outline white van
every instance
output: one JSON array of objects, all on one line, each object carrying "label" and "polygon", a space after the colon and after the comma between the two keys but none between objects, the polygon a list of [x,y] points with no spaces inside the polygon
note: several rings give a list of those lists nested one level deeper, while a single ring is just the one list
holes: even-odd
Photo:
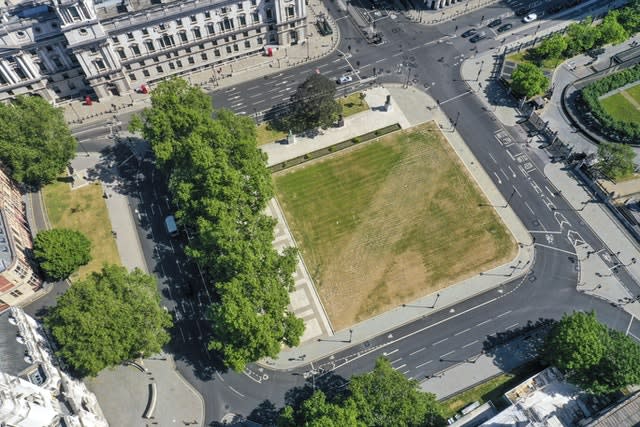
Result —
[{"label": "white van", "polygon": [[171,237],[176,237],[178,234],[178,230],[177,225],[175,219],[173,215],[170,215],[165,218],[165,226],[168,233]]}]

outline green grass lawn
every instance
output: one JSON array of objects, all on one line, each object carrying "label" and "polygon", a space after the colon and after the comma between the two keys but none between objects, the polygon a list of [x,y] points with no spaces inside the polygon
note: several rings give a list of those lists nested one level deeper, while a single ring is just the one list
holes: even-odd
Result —
[{"label": "green grass lawn", "polygon": [[375,142],[365,144],[274,177],[277,194],[290,226],[312,275],[335,328],[339,329],[439,289],[507,261],[516,253],[514,241],[493,210],[482,205],[488,203],[436,126],[431,123],[389,135]]},{"label": "green grass lawn", "polygon": [[343,116],[346,117],[365,111],[370,110],[368,105],[362,96],[362,92],[358,92],[349,95],[345,98],[346,97],[339,98],[338,101],[343,107]]},{"label": "green grass lawn", "polygon": [[43,193],[49,219],[52,227],[59,228],[67,228],[77,230],[85,234],[92,243],[91,255],[92,259],[87,265],[83,266],[72,276],[72,280],[86,277],[89,273],[100,270],[104,263],[115,264],[121,264],[115,241],[111,234],[112,228],[105,202],[101,185],[91,184],[72,191],[68,183],[64,182],[57,182],[44,187]]},{"label": "green grass lawn", "polygon": [[287,138],[287,133],[285,132],[272,129],[268,123],[263,123],[257,126],[257,145],[259,146]]},{"label": "green grass lawn", "polygon": [[448,418],[453,416],[459,411],[470,404],[478,401],[482,404],[488,401],[492,401],[497,408],[501,409],[500,401],[502,396],[508,391],[525,380],[534,375],[542,369],[536,362],[531,362],[518,368],[511,373],[506,373],[502,374],[448,399],[442,402],[446,410],[445,417]]},{"label": "green grass lawn", "polygon": [[627,89],[626,91],[636,102],[640,103],[640,82],[637,84]]},{"label": "green grass lawn", "polygon": [[640,123],[640,111],[619,93],[614,94],[614,95],[604,98],[599,101],[607,113],[616,119],[626,121],[634,121]]}]

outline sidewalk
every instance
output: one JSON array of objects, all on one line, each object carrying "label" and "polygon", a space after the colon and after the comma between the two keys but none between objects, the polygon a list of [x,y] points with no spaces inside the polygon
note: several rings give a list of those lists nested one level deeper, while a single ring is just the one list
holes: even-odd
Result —
[{"label": "sidewalk", "polygon": [[[263,361],[269,368],[285,370],[305,365],[312,361],[352,346],[356,343],[364,341],[435,311],[446,309],[450,306],[500,285],[507,280],[511,280],[526,273],[526,267],[514,271],[513,265],[526,266],[532,262],[533,254],[530,237],[522,223],[510,208],[496,210],[513,235],[516,241],[524,243],[515,259],[484,274],[476,276],[438,291],[439,296],[437,309],[409,310],[399,307],[334,334],[336,339],[329,341],[308,341],[295,348],[282,351],[277,358]],[[435,120],[443,130],[451,127],[448,118],[436,108],[436,103],[430,96],[412,86],[406,89],[399,86],[391,85],[371,89],[365,92],[366,100],[370,107],[374,108],[383,104],[387,94],[391,95],[393,107],[390,113],[369,110],[347,118],[343,128],[328,129],[325,133],[311,140],[302,139],[292,147],[282,146],[275,144],[263,147],[269,154],[270,163],[274,157],[282,161],[319,148],[328,146],[342,140],[371,131],[371,123],[376,122],[376,127],[385,123],[383,117],[387,113],[393,122],[400,123],[404,128],[411,127],[430,120]],[[458,133],[445,130],[443,133],[491,204],[503,206],[506,202],[489,177],[479,164]],[[433,303],[435,295],[427,295],[409,304],[427,307]]]},{"label": "sidewalk", "polygon": [[[259,54],[215,65],[208,68],[179,76],[187,80],[191,84],[208,91],[229,87],[308,62],[318,59],[331,53],[337,46],[340,40],[340,30],[329,14],[326,8],[321,0],[310,0],[307,7],[307,31],[308,39],[295,46],[277,47],[272,57],[263,56]],[[115,114],[138,111],[150,106],[150,96],[145,94],[133,93],[122,96],[114,97],[103,102],[96,101],[90,106],[84,105],[83,100],[76,100],[59,105],[63,110],[65,119],[71,126],[93,122],[100,121]],[[326,17],[334,32],[332,36],[322,36],[318,34],[315,26],[316,18],[322,14]]]}]

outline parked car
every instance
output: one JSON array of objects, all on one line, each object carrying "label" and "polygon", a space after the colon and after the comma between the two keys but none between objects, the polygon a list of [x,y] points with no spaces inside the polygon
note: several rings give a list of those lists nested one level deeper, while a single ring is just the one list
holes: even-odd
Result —
[{"label": "parked car", "polygon": [[497,19],[495,19],[490,22],[489,22],[488,26],[489,28],[493,28],[498,26],[502,24],[502,20],[499,18]]},{"label": "parked car", "polygon": [[344,84],[349,83],[353,81],[353,78],[350,76],[341,76],[337,81],[338,84]]},{"label": "parked car", "polygon": [[536,13],[530,13],[523,18],[523,22],[528,23],[532,22],[538,19],[538,17]]},{"label": "parked car", "polygon": [[513,26],[510,22],[499,27],[497,30],[498,33],[501,33],[511,29]]},{"label": "parked car", "polygon": [[466,38],[471,36],[477,33],[478,31],[477,29],[473,28],[470,29],[461,34],[461,37]]},{"label": "parked car", "polygon": [[515,14],[517,15],[515,16],[524,16],[528,14],[529,13],[529,9],[525,8],[521,8],[517,10],[516,10]]},{"label": "parked car", "polygon": [[475,43],[486,38],[487,37],[485,33],[484,32],[480,32],[482,33],[479,33],[470,38],[470,42]]}]

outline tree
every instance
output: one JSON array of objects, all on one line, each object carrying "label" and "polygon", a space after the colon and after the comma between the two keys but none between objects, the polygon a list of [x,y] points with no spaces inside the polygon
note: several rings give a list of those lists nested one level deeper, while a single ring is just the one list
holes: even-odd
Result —
[{"label": "tree", "polygon": [[634,0],[629,2],[627,6],[621,9],[619,14],[617,18],[618,21],[629,34],[634,34],[640,31],[640,0]]},{"label": "tree", "polygon": [[0,135],[0,162],[9,168],[11,177],[18,182],[36,187],[51,181],[59,175],[75,154],[76,142],[65,122],[61,109],[55,108],[42,98],[35,96],[29,97],[19,96],[10,104],[0,103],[0,127],[2,131]]},{"label": "tree", "polygon": [[584,389],[597,394],[613,393],[625,386],[638,383],[640,379],[640,346],[630,338],[619,332],[606,327],[597,321],[594,313],[575,312],[570,315],[565,315],[560,322],[556,324],[545,340],[543,353],[546,361],[556,366],[565,372],[570,380]]},{"label": "tree", "polygon": [[51,333],[60,349],[55,353],[82,375],[95,375],[106,367],[114,366],[125,360],[158,352],[170,339],[166,329],[172,326],[171,317],[161,305],[154,278],[137,269],[131,272],[120,266],[105,265],[100,272],[95,272],[85,279],[77,282],[64,294],[58,300],[57,304],[45,319],[45,325]]},{"label": "tree", "polygon": [[543,353],[545,360],[564,371],[575,371],[580,372],[589,370],[598,364],[604,355],[607,347],[606,342],[607,330],[605,326],[600,324],[593,313],[574,312],[570,315],[565,315],[553,328],[545,342]]},{"label": "tree", "polygon": [[367,426],[435,426],[444,424],[441,409],[433,394],[420,391],[417,381],[408,379],[398,371],[394,370],[387,359],[378,358],[374,371],[352,377],[349,385],[350,397],[354,402],[360,420]]},{"label": "tree", "polygon": [[634,163],[635,153],[631,147],[625,144],[616,143],[602,142],[598,148],[598,160],[597,167],[604,175],[614,179],[620,179],[633,174],[635,168]]},{"label": "tree", "polygon": [[213,111],[209,97],[199,89],[193,88],[181,80],[175,79],[161,84],[152,93],[152,107],[144,111],[131,129],[142,132],[159,160],[157,165],[168,179],[169,192],[176,207],[175,215],[180,224],[190,230],[191,239],[184,252],[203,269],[213,286],[216,297],[206,314],[213,328],[209,348],[218,352],[227,366],[240,371],[249,363],[264,357],[275,357],[283,345],[297,346],[305,324],[288,310],[290,292],[294,286],[293,278],[297,257],[294,249],[279,254],[272,245],[275,220],[264,213],[267,203],[274,196],[270,173],[265,164],[265,156],[256,146],[256,128],[251,119],[223,110]]},{"label": "tree", "polygon": [[303,402],[300,408],[296,412],[290,405],[284,408],[278,420],[278,427],[295,427],[299,426],[314,427],[341,427],[345,426],[356,427],[367,425],[358,420],[358,414],[354,406],[353,401],[348,400],[342,404],[328,402],[325,394],[321,390],[316,390],[311,397]]},{"label": "tree", "polygon": [[49,281],[58,281],[67,278],[82,265],[86,265],[91,259],[91,241],[79,231],[59,228],[42,231],[38,233],[34,241],[34,254],[37,262]]},{"label": "tree", "polygon": [[614,44],[621,43],[629,37],[628,33],[622,25],[618,22],[619,12],[617,11],[610,11],[598,27],[598,37],[595,43],[599,45],[610,44],[608,43]]},{"label": "tree", "polygon": [[519,96],[524,96],[528,98],[543,92],[548,88],[549,80],[544,74],[541,69],[534,64],[525,62],[518,65],[511,75],[511,87],[515,94]]},{"label": "tree", "polygon": [[567,48],[567,39],[563,36],[559,34],[555,34],[549,38],[544,40],[534,51],[534,55],[541,59],[554,58],[560,58],[562,54]]},{"label": "tree", "polygon": [[582,22],[569,25],[567,29],[567,34],[569,38],[569,48],[572,53],[580,53],[588,51],[594,47],[599,36],[599,30],[592,25],[592,18],[589,17]]},{"label": "tree", "polygon": [[342,105],[335,100],[336,90],[336,83],[322,75],[314,73],[301,84],[291,98],[288,116],[280,123],[274,123],[274,127],[286,131],[290,130],[297,133],[316,128],[329,126],[336,122],[342,112]]}]

